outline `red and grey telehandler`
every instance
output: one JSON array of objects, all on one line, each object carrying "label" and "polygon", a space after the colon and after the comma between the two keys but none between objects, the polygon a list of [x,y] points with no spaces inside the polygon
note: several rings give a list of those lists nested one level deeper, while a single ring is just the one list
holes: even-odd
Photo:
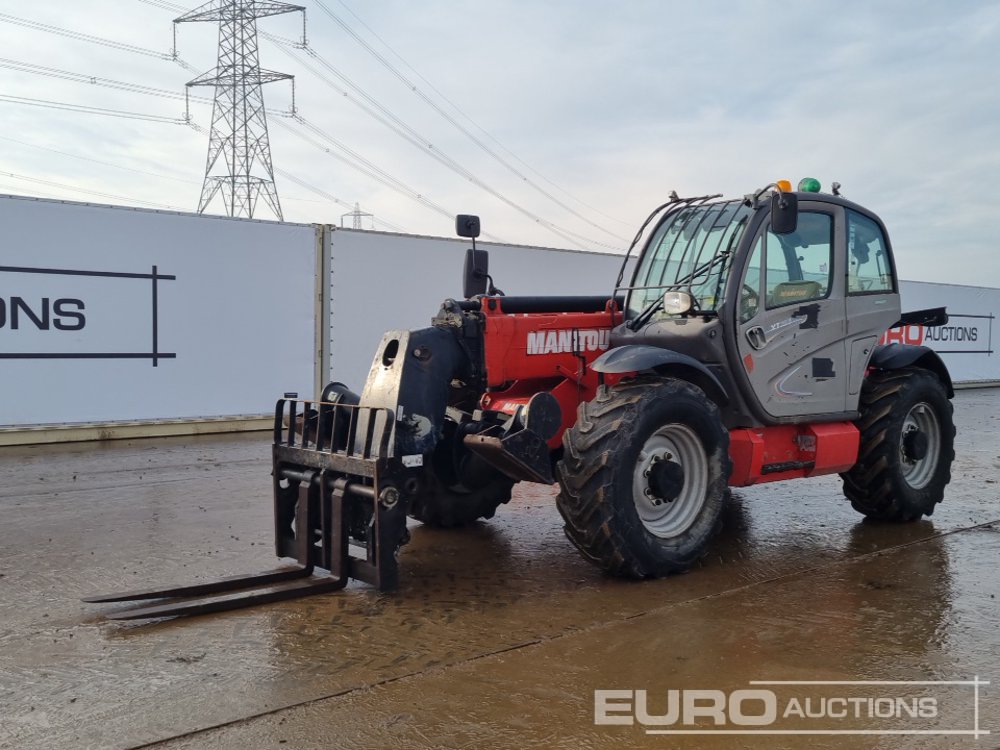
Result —
[{"label": "red and grey telehandler", "polygon": [[[409,540],[407,518],[448,528],[492,517],[518,482],[559,483],[557,503],[569,539],[586,559],[611,574],[633,578],[658,577],[685,571],[702,557],[720,526],[731,487],[840,473],[844,494],[858,512],[878,521],[906,522],[930,515],[943,497],[953,458],[952,382],[943,361],[928,347],[877,343],[886,329],[903,324],[943,325],[947,319],[944,308],[901,314],[898,278],[888,234],[878,215],[807,178],[794,190],[784,181],[738,199],[672,196],[642,223],[609,296],[505,296],[493,287],[484,250],[475,247],[479,218],[458,216],[457,233],[472,240],[464,268],[464,299],[447,299],[427,328],[384,334],[360,395],[339,383],[328,384],[317,400],[281,399],[276,405],[273,444],[273,486],[276,554],[297,560],[296,566],[207,584],[89,598],[91,602],[186,597],[113,614],[117,618],[147,618],[211,612],[341,588],[353,577],[386,591],[398,585],[397,552]],[[642,246],[626,280],[632,252]]]}]

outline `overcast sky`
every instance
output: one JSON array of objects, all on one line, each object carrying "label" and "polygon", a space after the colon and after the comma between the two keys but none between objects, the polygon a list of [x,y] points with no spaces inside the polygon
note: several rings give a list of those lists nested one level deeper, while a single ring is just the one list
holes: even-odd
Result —
[{"label": "overcast sky", "polygon": [[[841,2],[837,3],[592,1],[323,0],[323,4],[395,68],[388,69],[312,0],[300,0],[308,9],[309,53],[261,38],[261,66],[296,75],[296,103],[305,125],[277,114],[291,107],[291,87],[283,81],[265,87],[277,184],[286,221],[338,223],[355,201],[388,229],[450,237],[454,222],[414,198],[415,193],[449,213],[479,213],[486,233],[502,241],[560,247],[623,248],[648,211],[675,189],[681,196],[719,192],[736,197],[777,179],[810,176],[842,183],[844,195],[878,212],[889,225],[902,278],[1000,286],[999,205],[991,185],[1000,171],[1000,2]],[[175,0],[52,0],[36,4],[0,0],[0,192],[194,210],[198,204],[208,136],[179,123],[127,119],[3,101],[15,96],[180,120],[185,102],[61,78],[65,72],[183,94],[185,82],[215,65],[217,28],[208,22],[178,26],[178,52],[197,74],[168,59],[116,49],[10,23],[11,16],[167,54],[170,49]],[[421,149],[360,108],[339,74],[361,89],[389,114],[432,147]],[[298,39],[302,22],[297,14],[260,20],[261,32]],[[344,147],[405,187],[394,190],[355,169]],[[506,162],[499,162],[426,103],[426,96]],[[192,120],[209,126],[211,105],[193,102]],[[49,75],[25,72],[24,64],[50,67]],[[428,152],[439,153],[456,167],[450,170]]]}]

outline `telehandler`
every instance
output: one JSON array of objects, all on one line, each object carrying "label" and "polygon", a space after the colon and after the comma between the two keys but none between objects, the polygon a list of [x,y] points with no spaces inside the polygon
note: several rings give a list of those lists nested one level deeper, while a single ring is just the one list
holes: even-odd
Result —
[{"label": "telehandler", "polygon": [[[475,247],[479,218],[459,215],[456,231],[473,242],[464,262],[464,300],[446,299],[428,328],[384,334],[360,397],[341,383],[329,383],[316,401],[287,395],[276,404],[273,443],[273,482],[276,554],[297,560],[293,567],[205,584],[87,598],[94,602],[184,598],[109,615],[119,619],[163,617],[218,611],[342,588],[352,577],[388,591],[398,585],[397,552],[408,540],[407,518],[446,528],[492,517],[519,481],[560,484],[557,503],[569,539],[585,558],[611,574],[634,578],[658,577],[687,570],[702,556],[719,528],[729,488],[839,472],[845,495],[857,511],[879,521],[908,522],[931,514],[943,497],[953,458],[952,382],[943,361],[928,347],[877,343],[882,332],[901,324],[943,325],[948,319],[943,307],[901,315],[898,279],[888,234],[878,215],[807,178],[795,190],[784,180],[732,201],[717,195],[670,199],[651,213],[635,236],[610,296],[546,297],[505,296],[492,285],[486,251]],[[642,248],[626,284],[630,255],[641,242]],[[249,595],[218,597],[249,588]]]}]

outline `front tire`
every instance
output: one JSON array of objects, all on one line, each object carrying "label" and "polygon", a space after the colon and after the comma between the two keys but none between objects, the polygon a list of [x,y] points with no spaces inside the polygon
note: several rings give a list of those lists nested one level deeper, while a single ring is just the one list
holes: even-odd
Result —
[{"label": "front tire", "polygon": [[862,390],[860,406],[861,416],[856,423],[861,433],[858,463],[842,476],[844,493],[857,511],[874,520],[893,522],[910,522],[932,514],[937,503],[943,500],[945,487],[950,482],[950,469],[954,456],[954,437],[953,408],[942,383],[933,373],[916,368],[874,373],[866,379]]},{"label": "front tire", "polygon": [[729,436],[721,421],[718,408],[701,389],[686,381],[639,379],[601,390],[594,400],[580,405],[576,424],[563,435],[564,455],[557,468],[561,490],[556,503],[565,523],[565,533],[586,559],[611,574],[634,578],[658,577],[685,571],[706,553],[708,543],[720,528],[730,471]]}]

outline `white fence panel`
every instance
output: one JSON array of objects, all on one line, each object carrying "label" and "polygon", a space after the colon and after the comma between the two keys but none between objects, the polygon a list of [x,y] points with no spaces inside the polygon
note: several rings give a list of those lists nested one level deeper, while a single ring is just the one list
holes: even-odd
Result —
[{"label": "white fence panel", "polygon": [[267,413],[284,390],[311,392],[314,348],[315,227],[253,221],[13,197],[0,197],[0,426],[197,418]]},{"label": "white fence panel", "polygon": [[907,326],[889,331],[882,340],[928,346],[940,354],[955,382],[1000,381],[1000,357],[994,352],[993,329],[994,320],[1000,312],[1000,289],[942,284],[938,283],[901,281],[901,299],[903,312],[945,306],[950,318],[947,325],[940,327]]}]

